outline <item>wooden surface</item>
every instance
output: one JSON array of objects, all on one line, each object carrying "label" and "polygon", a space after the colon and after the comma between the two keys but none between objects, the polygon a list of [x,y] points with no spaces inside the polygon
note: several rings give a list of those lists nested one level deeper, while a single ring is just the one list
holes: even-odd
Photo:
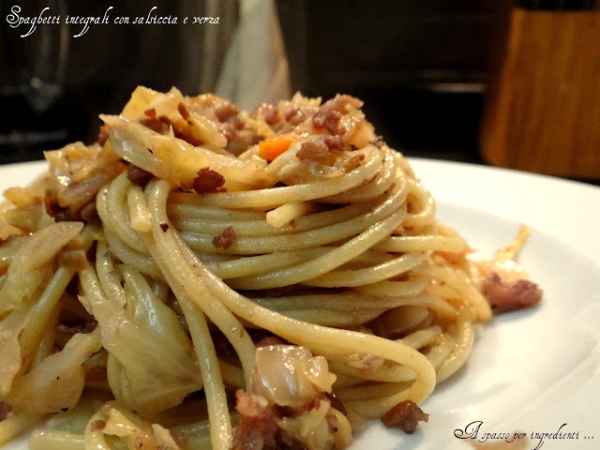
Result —
[{"label": "wooden surface", "polygon": [[529,11],[515,8],[512,15],[506,50],[498,75],[492,82],[482,129],[481,140],[484,158],[491,164],[523,170],[562,176],[600,178],[600,11],[563,12]]}]

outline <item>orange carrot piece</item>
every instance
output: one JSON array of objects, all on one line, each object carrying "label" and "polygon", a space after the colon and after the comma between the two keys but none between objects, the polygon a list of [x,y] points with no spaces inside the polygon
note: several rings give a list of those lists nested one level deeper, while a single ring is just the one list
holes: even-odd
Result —
[{"label": "orange carrot piece", "polygon": [[262,141],[259,145],[259,153],[260,157],[268,161],[272,161],[287,150],[293,143],[295,141],[289,136],[279,136],[271,138]]}]

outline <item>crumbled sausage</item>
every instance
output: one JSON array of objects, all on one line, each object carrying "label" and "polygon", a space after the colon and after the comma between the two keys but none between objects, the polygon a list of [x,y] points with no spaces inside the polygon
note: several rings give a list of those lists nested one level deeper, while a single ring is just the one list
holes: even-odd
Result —
[{"label": "crumbled sausage", "polygon": [[359,108],[363,105],[361,101],[348,95],[337,95],[333,99],[329,100],[320,107],[318,112],[313,117],[313,126],[318,130],[323,130],[325,129],[334,135],[342,135],[346,130],[341,126],[340,121],[343,115],[347,113],[350,108]]},{"label": "crumbled sausage", "polygon": [[277,108],[275,105],[268,103],[262,103],[257,109],[257,115],[261,115],[266,123],[272,126],[279,122],[279,113]]},{"label": "crumbled sausage", "polygon": [[223,230],[223,232],[219,235],[214,237],[213,241],[213,245],[217,248],[226,249],[230,247],[234,243],[236,239],[236,235],[235,231],[233,227],[229,226]]},{"label": "crumbled sausage", "polygon": [[385,413],[381,419],[386,427],[398,427],[408,434],[414,433],[420,421],[428,422],[429,415],[423,412],[415,402],[408,400],[406,400],[399,403],[386,413]]},{"label": "crumbled sausage", "polygon": [[239,111],[236,106],[228,102],[226,102],[220,106],[215,109],[215,116],[220,122],[224,122],[233,117],[237,115]]},{"label": "crumbled sausage", "polygon": [[344,130],[340,126],[340,121],[343,115],[337,111],[333,110],[320,110],[313,118],[313,126],[318,129],[325,129],[333,134],[342,134]]},{"label": "crumbled sausage", "polygon": [[336,136],[326,136],[323,140],[325,144],[330,149],[340,149],[343,147],[344,143],[342,137],[338,135],[334,135]]},{"label": "crumbled sausage", "polygon": [[284,117],[287,122],[293,125],[297,125],[301,123],[305,118],[305,113],[304,115],[303,111],[298,108],[292,108],[288,111],[287,111]]},{"label": "crumbled sausage", "polygon": [[200,169],[197,173],[197,177],[193,181],[193,189],[199,194],[220,192],[224,191],[225,180],[223,176],[217,172],[207,167]]},{"label": "crumbled sausage", "polygon": [[0,421],[2,421],[6,419],[12,410],[11,406],[7,403],[2,401],[0,401]]},{"label": "crumbled sausage", "polygon": [[299,160],[304,161],[311,161],[322,165],[333,166],[337,159],[336,154],[330,151],[328,147],[324,144],[319,142],[304,142],[296,155]]},{"label": "crumbled sausage", "polygon": [[495,313],[499,313],[526,308],[530,307],[540,302],[542,296],[542,292],[536,284],[530,281],[522,279],[511,283],[503,280],[496,272],[492,272],[488,278],[483,281],[482,288],[482,292],[487,299]]},{"label": "crumbled sausage", "polygon": [[257,144],[260,140],[260,136],[253,130],[248,128],[239,130],[231,129],[227,130],[226,135],[228,142],[226,147],[228,151],[236,155],[238,155],[242,153],[246,150],[253,145]]},{"label": "crumbled sausage", "polygon": [[134,184],[139,185],[137,186],[143,187],[153,178],[153,174],[142,169],[130,163],[127,170],[127,176],[130,181]]},{"label": "crumbled sausage", "polygon": [[236,409],[240,415],[240,422],[235,432],[233,450],[254,450],[273,449],[277,448],[277,439],[278,427],[276,422],[277,418],[267,401],[262,397],[250,394],[242,390],[236,391]]},{"label": "crumbled sausage", "polygon": [[104,420],[94,420],[90,425],[90,427],[91,431],[96,432],[98,432],[104,430],[106,423]]}]

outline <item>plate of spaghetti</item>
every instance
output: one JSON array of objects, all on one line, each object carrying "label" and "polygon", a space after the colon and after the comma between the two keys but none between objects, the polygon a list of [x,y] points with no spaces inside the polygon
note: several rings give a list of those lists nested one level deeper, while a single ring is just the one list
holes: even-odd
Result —
[{"label": "plate of spaghetti", "polygon": [[[569,227],[540,199],[538,209],[527,201],[544,190],[598,202],[598,190],[578,184],[496,170],[415,160],[414,164],[386,144],[362,112],[362,101],[344,94],[325,101],[300,95],[248,112],[210,93],[189,97],[174,88],[165,93],[138,86],[119,115],[99,115],[103,124],[96,142],[88,145],[79,142],[45,152],[46,162],[0,168],[4,198],[0,227],[0,445],[8,449],[55,450],[177,450],[362,449],[376,444],[382,449],[463,447],[468,424],[477,420],[512,431],[538,423],[555,403],[558,389],[570,415],[577,414],[587,395],[597,391],[598,331],[590,324],[596,308],[598,270],[589,257],[598,247],[596,240],[581,252],[575,249],[578,237],[554,238]],[[523,187],[519,190],[498,190],[505,181]],[[587,230],[599,225],[598,217],[587,218]]]}]

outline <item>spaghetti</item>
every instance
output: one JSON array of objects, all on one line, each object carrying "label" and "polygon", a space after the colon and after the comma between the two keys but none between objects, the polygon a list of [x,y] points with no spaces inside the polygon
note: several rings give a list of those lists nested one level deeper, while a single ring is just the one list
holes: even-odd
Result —
[{"label": "spaghetti", "polygon": [[[48,426],[34,433],[29,444],[33,450],[150,449],[235,449],[304,448],[312,450],[347,448],[354,431],[373,418],[411,433],[426,416],[418,407],[439,384],[464,366],[472,350],[475,324],[491,319],[492,310],[482,291],[492,275],[508,289],[525,282],[531,298],[519,299],[521,307],[539,302],[538,287],[522,279],[501,279],[493,263],[475,263],[466,258],[470,248],[457,233],[436,221],[434,200],[415,177],[404,157],[384,144],[363,115],[359,99],[340,95],[326,102],[299,96],[246,113],[212,94],[187,98],[174,88],[165,94],[139,87],[119,116],[103,116],[102,140],[89,146],[77,143],[46,154],[50,173],[28,188],[13,188],[5,194],[11,205],[3,212],[0,290],[0,397],[12,412],[0,424],[0,444],[48,417]],[[507,272],[523,241],[524,237],[497,257]]]}]

